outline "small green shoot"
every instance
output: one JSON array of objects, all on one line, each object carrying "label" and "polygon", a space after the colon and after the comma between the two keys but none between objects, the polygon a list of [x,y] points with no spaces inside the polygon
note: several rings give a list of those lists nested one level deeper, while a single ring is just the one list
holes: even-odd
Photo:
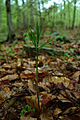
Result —
[{"label": "small green shoot", "polygon": [[[38,106],[40,110],[39,94],[38,81],[38,58],[39,50],[43,47],[52,42],[52,39],[47,41],[48,42],[43,43],[40,47],[39,45],[40,37],[40,25],[38,23],[36,26],[36,34],[34,34],[34,30],[31,29],[28,33],[27,35],[31,38],[30,39],[32,42],[36,50],[36,86],[37,94]],[[24,50],[23,48],[22,55]]]},{"label": "small green shoot", "polygon": [[69,49],[72,54],[74,53],[74,49],[71,48]]},{"label": "small green shoot", "polygon": [[35,112],[35,108],[32,108],[28,105],[27,105],[21,110],[20,115],[20,116],[24,115],[25,112],[31,110],[33,111],[31,112]]},{"label": "small green shoot", "polygon": [[76,57],[76,59],[80,60],[80,56],[76,56],[78,55],[74,56]]},{"label": "small green shoot", "polygon": [[26,43],[27,46],[30,46],[30,41],[29,34],[29,30],[28,33],[24,33],[24,36]]},{"label": "small green shoot", "polygon": [[3,104],[5,102],[9,102],[11,100],[7,99],[3,99]]}]

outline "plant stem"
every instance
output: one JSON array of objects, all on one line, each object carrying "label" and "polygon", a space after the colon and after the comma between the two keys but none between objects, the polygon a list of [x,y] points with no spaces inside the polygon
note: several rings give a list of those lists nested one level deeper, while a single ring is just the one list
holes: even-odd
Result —
[{"label": "plant stem", "polygon": [[38,106],[40,110],[39,98],[39,93],[38,80],[38,48],[37,46],[36,55],[36,85],[37,93],[38,105]]}]

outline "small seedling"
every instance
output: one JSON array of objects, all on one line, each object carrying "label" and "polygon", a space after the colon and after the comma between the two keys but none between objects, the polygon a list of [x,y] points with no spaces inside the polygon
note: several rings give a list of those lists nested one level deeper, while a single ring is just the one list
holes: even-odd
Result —
[{"label": "small seedling", "polygon": [[24,36],[26,43],[27,46],[30,46],[30,40],[29,35],[29,31],[26,33],[24,33]]},{"label": "small seedling", "polygon": [[11,100],[7,99],[3,99],[3,104],[5,102],[9,102]]},{"label": "small seedling", "polygon": [[73,54],[74,53],[74,49],[70,48],[70,52]]},{"label": "small seedling", "polygon": [[[38,106],[40,110],[39,96],[39,92],[38,83],[38,58],[39,50],[46,45],[52,42],[52,40],[49,40],[40,46],[39,47],[40,35],[40,27],[38,23],[36,26],[36,31],[34,35],[34,30],[30,29],[32,30],[29,30],[28,34],[27,34],[32,42],[35,48],[36,52],[36,86],[37,94]],[[22,57],[24,52],[24,47],[22,51]]]},{"label": "small seedling", "polygon": [[28,105],[27,105],[21,110],[20,115],[21,116],[27,111],[32,110],[32,112],[35,112],[35,108],[32,108]]}]

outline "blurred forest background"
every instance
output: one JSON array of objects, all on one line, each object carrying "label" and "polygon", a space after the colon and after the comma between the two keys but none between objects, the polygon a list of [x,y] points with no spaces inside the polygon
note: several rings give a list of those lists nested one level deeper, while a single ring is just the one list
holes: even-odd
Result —
[{"label": "blurred forest background", "polygon": [[39,22],[40,25],[43,32],[47,30],[50,30],[50,32],[53,32],[55,27],[55,29],[74,29],[75,27],[78,28],[80,27],[80,0],[60,0],[59,3],[57,1],[55,2],[47,8],[44,6],[51,0],[0,0],[0,41],[7,39],[7,35],[9,39],[14,39],[14,37],[16,33],[20,33],[20,35],[21,35],[23,31],[27,31],[29,28],[33,28],[34,29],[37,22]]}]

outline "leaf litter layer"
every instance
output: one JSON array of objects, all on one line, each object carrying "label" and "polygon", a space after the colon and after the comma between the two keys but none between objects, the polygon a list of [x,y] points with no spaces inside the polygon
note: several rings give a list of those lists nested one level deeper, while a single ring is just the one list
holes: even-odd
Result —
[{"label": "leaf litter layer", "polygon": [[[63,49],[67,51],[65,52],[70,52],[70,55],[66,54],[63,56],[54,56],[54,54],[53,53],[49,54],[43,54],[39,55],[38,67],[39,71],[38,75],[39,77],[39,92],[40,106],[40,110],[39,110],[37,101],[36,90],[36,82],[35,78],[36,72],[36,63],[35,58],[33,59],[28,57],[28,53],[24,52],[24,56],[22,59],[22,49],[25,43],[23,42],[18,42],[17,44],[13,43],[12,45],[8,44],[5,44],[1,45],[0,54],[0,119],[3,120],[54,120],[79,120],[80,118],[80,63],[79,54],[80,56],[79,44],[74,45],[76,44],[74,43],[75,42],[63,44],[65,43],[59,43],[55,44],[51,43],[51,46],[55,47],[57,49]],[[27,104],[27,108],[25,107]],[[30,105],[30,109],[28,109],[29,107]]]}]

